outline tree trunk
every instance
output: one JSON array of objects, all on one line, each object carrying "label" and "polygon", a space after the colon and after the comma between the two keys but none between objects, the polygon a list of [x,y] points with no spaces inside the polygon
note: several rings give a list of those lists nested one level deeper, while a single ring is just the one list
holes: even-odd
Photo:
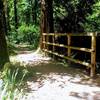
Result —
[{"label": "tree trunk", "polygon": [[7,30],[10,31],[11,31],[10,21],[10,17],[9,12],[10,14],[10,10],[7,4]]},{"label": "tree trunk", "polygon": [[25,20],[26,24],[28,24],[29,26],[30,22],[30,11],[28,9],[25,14],[25,18],[26,16]]},{"label": "tree trunk", "polygon": [[4,27],[6,36],[8,34],[7,27],[7,0],[4,0],[3,2],[4,8],[4,12],[6,13],[3,13],[3,18],[4,20],[3,21],[4,25],[5,29]]},{"label": "tree trunk", "polygon": [[18,22],[17,9],[17,0],[14,0],[14,10],[15,22],[15,29],[18,29]]},{"label": "tree trunk", "polygon": [[4,8],[5,14],[6,24],[6,28],[7,30],[6,31],[8,36],[8,32],[11,31],[10,23],[10,19],[9,12],[10,14],[10,9],[8,5],[8,0],[4,0]]},{"label": "tree trunk", "polygon": [[51,33],[55,32],[54,31],[54,27],[53,14],[53,9],[52,4],[53,6],[53,0],[41,0],[41,25],[40,23],[41,27],[40,26],[41,30],[40,28],[41,32],[41,36],[40,41],[41,49],[43,47],[42,40],[43,36],[42,38],[42,33],[48,33],[46,32]]},{"label": "tree trunk", "polygon": [[27,0],[28,5],[29,5],[26,10],[25,13],[25,21],[27,25],[28,23],[28,26],[31,22],[31,8],[30,10],[31,1],[29,0]]},{"label": "tree trunk", "polygon": [[53,0],[45,0],[46,4],[46,9],[47,17],[47,21],[48,31],[49,33],[53,33],[54,31],[54,27],[53,14]]},{"label": "tree trunk", "polygon": [[31,0],[32,12],[32,19],[33,23],[37,24],[37,13],[38,5],[38,1],[36,0],[34,0],[34,3],[33,0]]},{"label": "tree trunk", "polygon": [[8,54],[6,40],[5,38],[5,34],[4,31],[5,33],[4,28],[5,28],[3,23],[4,17],[3,19],[4,11],[3,6],[3,2],[4,1],[0,0],[0,67],[4,67],[2,66],[7,62],[9,62],[9,59]]},{"label": "tree trunk", "polygon": [[46,6],[45,0],[41,0],[41,12],[40,25],[40,41],[39,46],[42,50],[43,46],[42,41],[43,37],[42,33],[46,33],[47,31],[47,19]]}]

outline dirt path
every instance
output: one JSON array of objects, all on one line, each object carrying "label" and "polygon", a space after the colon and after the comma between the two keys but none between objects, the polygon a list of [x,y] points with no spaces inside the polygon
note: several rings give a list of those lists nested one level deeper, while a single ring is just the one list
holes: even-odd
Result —
[{"label": "dirt path", "polygon": [[22,99],[23,100],[100,100],[100,78],[92,79],[91,79],[85,75],[83,70],[77,68],[69,67],[68,65],[64,66],[63,64],[53,61],[48,57],[45,57],[44,55],[37,53],[27,53],[25,54],[20,54],[15,57],[16,58],[11,58],[11,59],[20,61],[23,64],[28,65],[26,64],[30,65],[31,68],[36,71],[36,76],[30,77],[32,78],[27,79],[26,86],[26,91],[27,91],[25,95]]}]

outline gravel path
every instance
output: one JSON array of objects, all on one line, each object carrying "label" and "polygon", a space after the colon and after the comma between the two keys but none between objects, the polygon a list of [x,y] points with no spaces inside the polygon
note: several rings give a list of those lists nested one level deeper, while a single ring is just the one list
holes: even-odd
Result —
[{"label": "gravel path", "polygon": [[29,93],[27,93],[26,99],[24,96],[23,100],[100,100],[100,88],[96,86],[87,85],[81,84],[77,84],[78,81],[80,81],[79,77],[73,78],[69,76],[65,75],[66,76],[57,75],[53,73],[52,73],[48,75],[44,75],[45,79],[41,81],[42,80],[37,80],[37,82],[31,81],[33,82],[27,82],[28,86],[31,90]]},{"label": "gravel path", "polygon": [[[81,69],[69,67],[67,65],[66,67],[59,63],[52,61],[51,60],[49,57],[45,57],[44,55],[33,53],[29,53],[31,54],[21,54],[16,56],[16,60],[21,62],[21,63],[26,65],[29,64],[32,68],[36,70],[36,78],[34,78],[34,77],[29,80],[27,80],[26,85],[27,85],[26,89],[27,91],[22,99],[23,100],[100,100],[100,82],[99,80],[100,78],[96,79],[91,79],[85,75]],[[15,60],[14,56],[13,58],[10,58],[14,61]]]}]

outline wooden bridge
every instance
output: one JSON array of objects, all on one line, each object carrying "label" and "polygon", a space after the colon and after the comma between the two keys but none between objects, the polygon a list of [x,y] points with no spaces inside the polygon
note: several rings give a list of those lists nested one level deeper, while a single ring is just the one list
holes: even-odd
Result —
[{"label": "wooden bridge", "polygon": [[[53,54],[53,56],[55,55],[68,60],[73,62],[78,63],[82,65],[87,66],[89,69],[90,67],[90,75],[92,78],[95,74],[96,64],[96,38],[98,34],[96,33],[84,33],[80,34],[66,33],[44,33],[43,32],[42,37],[43,51],[47,53]],[[81,47],[73,46],[71,44],[73,40],[72,41],[72,37],[84,37],[82,38],[86,37],[90,37],[91,38],[90,45],[91,43],[91,47],[89,48],[83,47],[85,48]],[[90,55],[90,62],[82,61],[78,59],[74,59],[71,55],[72,54],[72,50],[81,51],[87,53],[87,51]],[[66,45],[61,43],[56,43],[56,39],[59,37],[63,37],[61,36],[66,37],[67,42]],[[66,50],[67,54],[67,55],[62,54],[58,53],[55,49],[57,47],[64,48],[68,49]],[[49,49],[49,46],[52,46],[52,49]]]}]

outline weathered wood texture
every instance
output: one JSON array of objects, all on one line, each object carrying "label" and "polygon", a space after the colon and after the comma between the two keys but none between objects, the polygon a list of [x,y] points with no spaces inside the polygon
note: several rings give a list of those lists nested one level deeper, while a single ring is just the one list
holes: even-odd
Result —
[{"label": "weathered wood texture", "polygon": [[91,76],[94,76],[95,75],[95,71],[96,61],[96,37],[93,33],[91,41],[91,50],[92,48],[91,55]]},{"label": "weathered wood texture", "polygon": [[[95,74],[96,62],[96,36],[98,36],[98,34],[96,33],[89,33],[83,34],[85,33],[77,34],[73,34],[69,33],[71,34],[63,33],[52,33],[46,34],[48,33],[43,33],[43,37],[47,38],[42,41],[42,42],[45,46],[46,44],[46,49],[44,46],[43,51],[57,56],[58,56],[62,58],[67,59],[70,61],[81,64],[90,68],[91,69],[90,71],[90,75],[92,78]],[[71,46],[71,40],[72,42],[71,37],[74,36],[72,37],[76,36],[74,37],[79,36],[90,36],[91,38],[91,48],[87,48],[83,47],[85,48],[79,47]],[[90,58],[91,62],[90,63],[78,60],[79,59],[75,59],[71,57],[71,50],[75,50],[80,51],[87,52],[91,54],[91,60]],[[67,41],[67,45],[62,44],[58,43],[55,42],[55,38],[56,36],[60,37],[61,36],[66,36]],[[56,46],[59,47],[67,48],[67,56],[65,56],[56,52],[55,53],[55,48]],[[52,43],[48,41],[49,36],[52,36],[52,41],[53,39]],[[52,50],[50,50],[48,49],[49,45],[52,45],[53,46]]]}]

